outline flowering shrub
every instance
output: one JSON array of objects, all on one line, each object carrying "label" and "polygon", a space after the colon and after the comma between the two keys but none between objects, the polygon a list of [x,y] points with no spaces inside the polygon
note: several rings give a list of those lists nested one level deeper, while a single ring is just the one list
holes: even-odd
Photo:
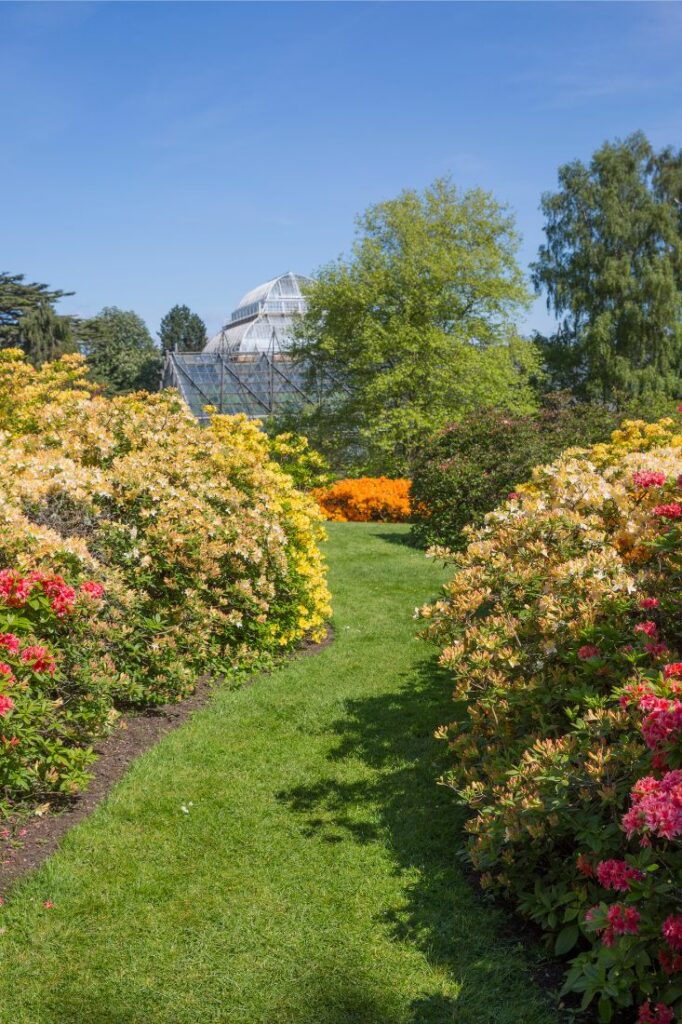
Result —
[{"label": "flowering shrub", "polygon": [[9,810],[18,799],[44,797],[53,793],[73,795],[81,789],[87,777],[86,769],[93,757],[89,742],[92,736],[103,732],[116,718],[108,693],[108,681],[88,634],[91,621],[100,615],[105,591],[100,583],[87,579],[76,587],[67,584],[62,576],[38,571],[24,575],[11,569],[0,571],[0,809]]},{"label": "flowering shrub", "polygon": [[441,429],[424,444],[413,461],[412,475],[413,535],[419,544],[441,544],[457,550],[467,543],[462,529],[469,524],[480,525],[485,515],[506,499],[517,483],[527,478],[535,466],[552,461],[569,446],[607,439],[617,424],[617,416],[601,405],[574,402],[560,395],[538,412],[527,415],[512,415],[504,410],[485,408],[472,411],[460,420]]},{"label": "flowering shrub", "polygon": [[[114,705],[160,703],[189,693],[199,672],[234,673],[290,648],[304,637],[321,638],[329,610],[323,563],[317,545],[321,528],[316,503],[295,488],[292,479],[270,457],[269,440],[257,425],[242,417],[214,416],[209,427],[202,430],[175,393],[137,394],[109,399],[89,393],[82,358],[73,355],[35,371],[15,351],[0,351],[0,570],[0,597],[10,609],[23,600],[48,602],[51,618],[28,646],[44,645],[55,655],[57,680],[62,662],[68,669],[70,681],[88,691],[95,675],[109,713]],[[52,643],[55,636],[72,652],[67,659]],[[2,632],[25,635],[9,624]],[[103,722],[93,718],[92,736]]]},{"label": "flowering shrub", "polygon": [[374,521],[393,522],[403,522],[408,520],[411,514],[410,503],[410,481],[405,479],[391,479],[384,477],[363,477],[361,478],[340,480],[328,487],[315,489],[312,493],[316,498],[324,515],[330,520],[364,522]]},{"label": "flowering shrub", "polygon": [[328,486],[333,478],[329,466],[324,456],[311,447],[306,437],[290,432],[283,432],[270,437],[269,455],[292,479],[298,488],[305,491]]},{"label": "flowering shrub", "polygon": [[469,530],[467,551],[451,557],[457,571],[442,600],[423,609],[427,634],[442,648],[441,662],[453,672],[458,709],[452,722],[438,730],[453,752],[453,767],[444,780],[471,809],[469,852],[485,886],[513,896],[522,910],[555,936],[557,954],[579,951],[567,976],[566,990],[582,993],[583,1007],[596,1000],[601,1021],[610,1020],[615,1008],[639,1004],[639,1022],[677,1021],[682,1010],[682,664],[682,562],[682,429],[670,418],[655,424],[628,422],[613,434],[611,443],[567,451],[554,465],[542,467],[476,530]]}]

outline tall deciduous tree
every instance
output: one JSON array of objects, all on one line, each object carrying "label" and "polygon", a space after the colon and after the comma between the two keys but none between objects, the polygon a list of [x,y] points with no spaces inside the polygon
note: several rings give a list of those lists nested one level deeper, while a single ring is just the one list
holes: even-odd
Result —
[{"label": "tall deciduous tree", "polygon": [[369,208],[358,220],[358,232],[351,256],[324,267],[308,293],[308,311],[299,322],[293,352],[307,367],[309,391],[318,386],[327,398],[307,415],[303,428],[338,467],[400,473],[407,468],[411,451],[430,431],[474,406],[496,404],[518,412],[530,411],[536,403],[531,379],[540,370],[536,348],[520,339],[516,328],[517,318],[528,302],[528,293],[516,258],[517,242],[512,219],[490,194],[478,189],[461,193],[448,179],[439,179],[423,192],[405,191],[398,197]]},{"label": "tall deciduous tree", "polygon": [[116,307],[105,307],[98,315],[82,325],[85,350],[93,379],[103,385],[105,393],[112,395],[138,390],[158,390],[161,370],[161,355],[144,322],[135,312],[122,310]]},{"label": "tall deciduous tree", "polygon": [[159,335],[162,352],[173,351],[199,351],[203,349],[207,340],[206,327],[202,319],[185,305],[175,305],[163,318],[160,325]]},{"label": "tall deciduous tree", "polygon": [[43,363],[53,361],[66,354],[77,352],[79,347],[72,330],[72,324],[69,318],[58,316],[47,301],[43,301],[21,317],[20,332],[21,345],[29,362],[36,367],[40,367]]},{"label": "tall deciduous tree", "polygon": [[22,347],[22,321],[29,313],[34,312],[46,306],[53,306],[60,298],[74,294],[58,290],[52,290],[45,284],[25,281],[25,275],[0,272],[0,347]]},{"label": "tall deciduous tree", "polygon": [[636,133],[622,142],[608,143],[595,152],[588,166],[577,160],[559,169],[559,191],[543,195],[542,208],[546,218],[546,240],[532,269],[537,290],[546,290],[548,306],[556,315],[560,325],[555,335],[543,341],[549,368],[559,386],[571,386],[591,396],[624,403],[645,395],[677,395],[681,387],[682,356],[682,162],[671,149],[656,155],[643,133]]}]

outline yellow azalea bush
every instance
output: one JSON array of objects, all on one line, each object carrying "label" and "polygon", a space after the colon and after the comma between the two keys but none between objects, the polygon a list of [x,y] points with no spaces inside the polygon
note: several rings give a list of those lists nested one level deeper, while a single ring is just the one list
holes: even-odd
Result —
[{"label": "yellow azalea bush", "polygon": [[553,464],[540,467],[477,529],[468,530],[468,548],[457,555],[438,548],[432,551],[452,562],[455,572],[441,599],[419,611],[427,621],[425,632],[441,649],[441,664],[453,674],[455,706],[453,720],[438,731],[452,752],[452,768],[443,780],[469,808],[470,855],[484,886],[514,898],[521,909],[554,936],[558,954],[577,953],[566,987],[581,994],[583,1007],[596,999],[601,1020],[610,1020],[615,1008],[640,1003],[638,1021],[667,1023],[682,1010],[682,721],[682,529],[682,425],[669,417],[657,423],[625,422],[608,443],[567,451]]},{"label": "yellow azalea bush", "polygon": [[106,604],[80,633],[87,674],[99,694],[104,676],[111,705],[158,703],[188,694],[199,672],[232,673],[260,663],[308,638],[321,639],[330,610],[324,563],[318,547],[322,529],[318,507],[270,457],[270,439],[248,418],[213,415],[209,426],[202,429],[175,393],[137,394],[108,399],[91,391],[82,357],[72,355],[35,371],[15,350],[0,351],[0,567],[25,575],[40,570],[56,573],[75,589],[86,578],[103,584]]}]

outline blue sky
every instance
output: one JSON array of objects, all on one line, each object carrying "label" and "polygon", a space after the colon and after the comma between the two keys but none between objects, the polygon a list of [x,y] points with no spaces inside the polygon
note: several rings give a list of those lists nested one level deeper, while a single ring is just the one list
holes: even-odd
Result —
[{"label": "blue sky", "polygon": [[[0,89],[4,98],[0,172],[1,268],[77,292],[61,308],[89,316],[106,304],[136,309],[155,333],[160,317],[176,302],[189,304],[216,330],[245,290],[286,269],[307,273],[350,248],[356,214],[366,206],[449,172],[460,186],[482,185],[514,210],[523,240],[520,259],[527,266],[542,239],[541,192],[555,187],[557,166],[576,157],[586,159],[601,142],[642,128],[656,146],[682,143],[682,5],[674,3],[170,3],[0,3]],[[539,299],[525,326],[543,328],[549,321]]]}]

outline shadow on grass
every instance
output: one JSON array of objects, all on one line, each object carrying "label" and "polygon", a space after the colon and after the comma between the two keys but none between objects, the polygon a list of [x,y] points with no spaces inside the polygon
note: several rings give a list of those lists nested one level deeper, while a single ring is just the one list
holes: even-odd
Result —
[{"label": "shadow on grass", "polygon": [[[552,1014],[529,980],[521,947],[514,934],[514,922],[485,900],[473,887],[458,856],[462,848],[464,815],[447,789],[436,784],[447,763],[447,750],[432,737],[436,725],[455,719],[450,676],[430,661],[410,675],[396,692],[346,702],[346,715],[333,724],[339,742],[330,756],[330,776],[315,785],[296,787],[278,796],[299,818],[304,835],[329,842],[387,843],[398,871],[417,879],[406,886],[404,906],[387,912],[383,919],[394,940],[419,946],[433,967],[442,968],[461,988],[456,999],[439,993],[424,993],[411,1004],[410,1024],[517,1024],[552,1020]],[[358,759],[373,771],[368,779],[350,782],[334,777],[333,762]]]},{"label": "shadow on grass", "polygon": [[[422,546],[413,538],[411,531],[399,532],[383,532],[379,529],[374,535],[378,539],[386,542],[392,544],[410,548],[418,551]],[[376,524],[378,528],[384,524]]]}]

